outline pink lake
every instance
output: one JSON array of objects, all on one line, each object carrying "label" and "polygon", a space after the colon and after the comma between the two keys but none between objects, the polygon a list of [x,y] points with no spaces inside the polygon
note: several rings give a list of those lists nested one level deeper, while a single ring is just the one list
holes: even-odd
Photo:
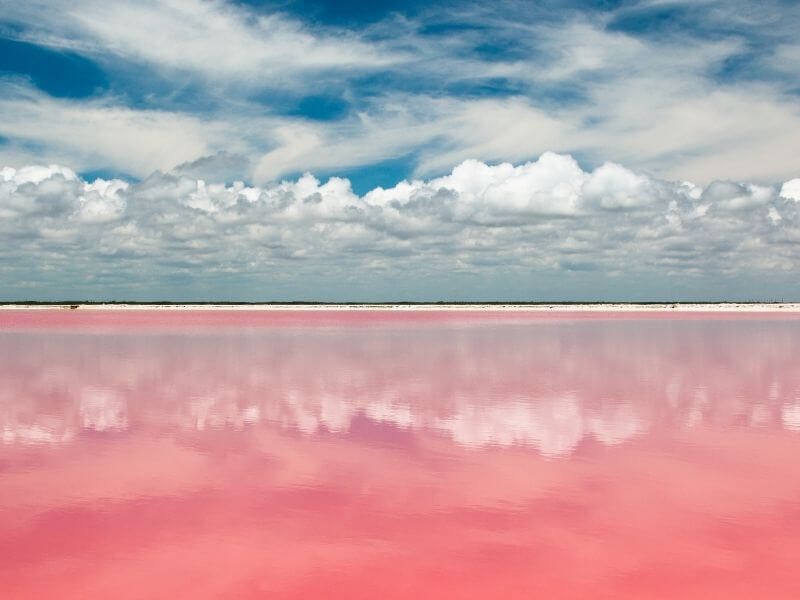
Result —
[{"label": "pink lake", "polygon": [[800,314],[399,311],[122,311],[0,310],[0,599],[277,598],[577,598],[800,599]]}]

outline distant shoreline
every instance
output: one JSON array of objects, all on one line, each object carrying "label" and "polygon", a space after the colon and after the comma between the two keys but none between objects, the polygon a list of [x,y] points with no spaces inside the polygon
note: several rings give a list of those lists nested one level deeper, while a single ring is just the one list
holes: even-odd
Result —
[{"label": "distant shoreline", "polygon": [[570,302],[558,303],[505,303],[501,302],[473,303],[463,302],[443,303],[314,303],[310,302],[278,303],[120,303],[72,303],[68,302],[40,303],[9,302],[0,304],[0,310],[41,310],[45,309],[116,310],[240,310],[260,311],[291,310],[309,311],[320,310],[366,310],[447,311],[451,310],[470,311],[520,311],[561,312],[565,311],[642,312],[668,311],[673,312],[800,312],[800,302],[778,302],[772,303],[746,302],[692,303],[687,302],[607,303],[603,302],[591,303]]}]

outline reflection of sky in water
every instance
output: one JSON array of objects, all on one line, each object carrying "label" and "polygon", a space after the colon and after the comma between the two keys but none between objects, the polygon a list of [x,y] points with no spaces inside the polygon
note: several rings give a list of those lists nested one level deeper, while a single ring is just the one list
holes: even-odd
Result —
[{"label": "reflection of sky in water", "polygon": [[800,478],[796,464],[800,438],[800,320],[686,320],[670,317],[658,319],[492,322],[369,323],[361,326],[208,328],[185,333],[175,328],[3,330],[0,342],[0,598],[140,600],[144,598],[243,599],[571,598],[800,599],[795,557],[800,555]]},{"label": "reflection of sky in water", "polygon": [[1,335],[0,429],[4,443],[72,442],[84,432],[152,432],[278,426],[311,435],[318,433],[347,435],[356,417],[396,428],[441,434],[466,447],[527,445],[547,456],[567,456],[587,437],[604,445],[616,445],[637,436],[702,427],[750,427],[800,429],[800,321],[639,321],[493,324],[473,327],[438,325],[408,328],[249,329],[181,335],[174,333],[7,332]]}]

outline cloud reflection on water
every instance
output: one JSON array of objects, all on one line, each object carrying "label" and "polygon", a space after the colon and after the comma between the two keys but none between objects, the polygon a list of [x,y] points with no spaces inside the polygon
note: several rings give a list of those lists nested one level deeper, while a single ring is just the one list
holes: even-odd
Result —
[{"label": "cloud reflection on water", "polygon": [[0,439],[7,444],[68,443],[85,434],[113,435],[125,431],[163,435],[186,430],[275,426],[309,435],[348,435],[356,418],[404,430],[440,434],[466,447],[525,445],[548,457],[568,457],[586,439],[613,446],[637,436],[702,427],[771,427],[800,430],[800,368],[794,359],[800,350],[800,325],[794,321],[746,322],[649,321],[635,322],[596,322],[505,324],[493,326],[298,330],[245,329],[184,335],[152,332],[56,333],[6,332],[0,336]]}]

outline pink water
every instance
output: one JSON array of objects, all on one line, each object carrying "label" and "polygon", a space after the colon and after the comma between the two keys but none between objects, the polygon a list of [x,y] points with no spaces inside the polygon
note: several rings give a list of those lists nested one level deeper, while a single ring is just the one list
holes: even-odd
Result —
[{"label": "pink water", "polygon": [[0,598],[115,598],[799,598],[800,589],[800,316],[564,313],[164,311],[0,311]]}]

